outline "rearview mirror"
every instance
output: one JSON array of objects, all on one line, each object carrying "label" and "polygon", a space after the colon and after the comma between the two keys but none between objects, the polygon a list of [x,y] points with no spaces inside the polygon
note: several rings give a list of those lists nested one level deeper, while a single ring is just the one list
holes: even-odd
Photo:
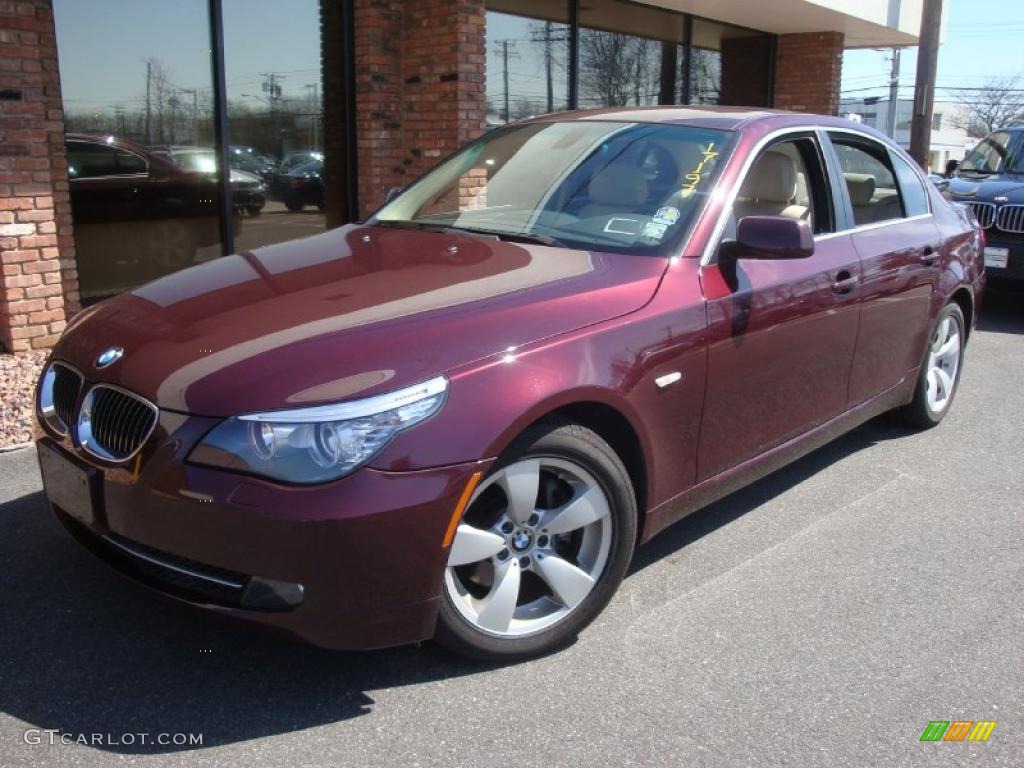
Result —
[{"label": "rearview mirror", "polygon": [[778,216],[748,216],[738,220],[736,240],[723,242],[720,251],[722,256],[727,260],[748,259],[783,259],[806,258],[814,253],[814,239],[807,220]]}]

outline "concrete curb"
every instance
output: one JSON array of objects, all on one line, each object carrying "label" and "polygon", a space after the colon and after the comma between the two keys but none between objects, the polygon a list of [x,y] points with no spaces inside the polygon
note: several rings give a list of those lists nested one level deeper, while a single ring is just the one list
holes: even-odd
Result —
[{"label": "concrete curb", "polygon": [[0,454],[3,454],[13,452],[33,447],[33,442],[29,441],[8,446],[4,447],[0,447]]}]

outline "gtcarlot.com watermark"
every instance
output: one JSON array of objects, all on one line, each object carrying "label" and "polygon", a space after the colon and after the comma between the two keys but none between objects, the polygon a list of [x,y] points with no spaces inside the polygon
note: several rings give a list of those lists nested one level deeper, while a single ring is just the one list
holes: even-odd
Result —
[{"label": "gtcarlot.com watermark", "polygon": [[31,745],[76,745],[102,747],[145,746],[172,746],[176,747],[203,746],[203,733],[161,733],[139,732],[111,733],[71,733],[63,732],[58,729],[26,729],[23,734],[24,743]]}]

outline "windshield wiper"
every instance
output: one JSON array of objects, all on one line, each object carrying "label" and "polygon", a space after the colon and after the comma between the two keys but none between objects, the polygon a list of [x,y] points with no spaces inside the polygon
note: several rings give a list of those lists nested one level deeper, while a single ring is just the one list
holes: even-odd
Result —
[{"label": "windshield wiper", "polygon": [[375,226],[432,231],[481,237],[488,237],[506,241],[542,244],[547,246],[566,247],[560,240],[550,236],[537,233],[515,232],[456,226],[446,224],[413,220],[378,220],[371,223]]},{"label": "windshield wiper", "polygon": [[460,227],[449,227],[445,230],[455,233],[466,233],[471,235],[488,236],[505,241],[541,244],[546,246],[565,247],[564,243],[553,237],[537,233],[517,232],[511,232],[503,230],[494,230]]}]

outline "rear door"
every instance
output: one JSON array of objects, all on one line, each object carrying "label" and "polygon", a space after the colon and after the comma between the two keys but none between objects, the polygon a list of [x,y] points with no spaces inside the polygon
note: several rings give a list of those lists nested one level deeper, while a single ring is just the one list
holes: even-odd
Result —
[{"label": "rear door", "polygon": [[892,151],[883,144],[859,133],[832,131],[828,133],[837,166],[845,181],[845,198],[851,226],[849,232],[861,261],[862,282],[861,287],[862,302],[859,331],[850,375],[849,404],[854,406],[898,384],[920,364],[928,324],[932,294],[939,276],[939,234],[930,210],[930,203],[922,176],[901,154]]},{"label": "rear door", "polygon": [[[736,219],[746,215],[785,215],[809,219],[815,234],[815,251],[810,258],[779,260],[739,259],[732,276],[727,265],[720,267],[714,255],[701,269],[702,286],[707,302],[709,337],[706,397],[699,443],[699,479],[707,479],[744,461],[841,413],[847,405],[847,385],[858,325],[860,263],[850,234],[837,232],[834,201],[841,190],[826,176],[820,140],[811,132],[778,140],[761,151],[742,184],[732,211]],[[796,164],[795,181],[789,181],[792,172],[783,156]]]}]

